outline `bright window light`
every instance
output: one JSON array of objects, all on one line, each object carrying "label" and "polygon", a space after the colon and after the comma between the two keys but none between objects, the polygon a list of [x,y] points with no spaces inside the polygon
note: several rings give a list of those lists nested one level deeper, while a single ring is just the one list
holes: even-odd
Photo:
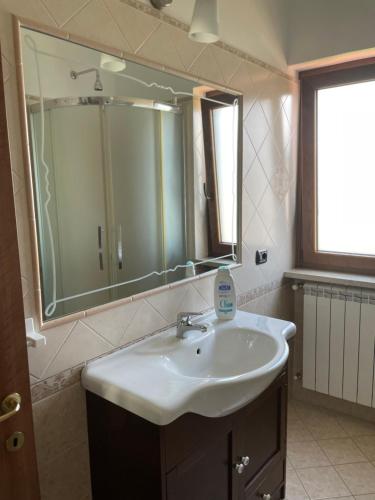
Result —
[{"label": "bright window light", "polygon": [[360,83],[318,90],[317,99],[317,251],[375,256],[375,223],[374,212],[375,190],[375,81]]},{"label": "bright window light", "polygon": [[213,127],[215,147],[216,186],[217,192],[219,216],[220,242],[230,244],[237,242],[237,132],[237,106],[229,106],[215,109],[213,112]]}]

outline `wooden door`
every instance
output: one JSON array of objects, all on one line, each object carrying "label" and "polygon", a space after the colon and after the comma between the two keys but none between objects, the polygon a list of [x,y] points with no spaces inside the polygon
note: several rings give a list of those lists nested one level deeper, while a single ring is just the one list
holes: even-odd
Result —
[{"label": "wooden door", "polygon": [[217,437],[214,441],[207,445],[202,444],[201,449],[195,453],[182,463],[176,466],[167,476],[167,496],[168,500],[232,500],[232,494],[231,476],[232,462],[232,432]]},{"label": "wooden door", "polygon": [[[0,499],[5,500],[35,500],[40,498],[37,471],[33,428],[24,318],[16,227],[9,150],[6,121],[4,91],[0,84],[0,406],[5,397],[13,393],[18,393],[21,397],[20,410],[14,415],[4,421],[4,411],[0,411],[0,470]],[[16,431],[24,433],[24,445],[17,451],[7,451],[7,440],[10,447],[20,442],[18,437],[8,441]],[[0,61],[0,82],[3,81],[2,70]]]},{"label": "wooden door", "polygon": [[[284,461],[286,446],[286,414],[287,392],[287,374],[285,373],[252,405],[245,409],[236,423],[234,448],[235,454],[235,462],[239,464],[246,464],[239,475],[235,467],[233,471],[234,483],[238,492],[235,496],[240,500],[247,500],[252,497],[252,490],[266,477],[271,476],[275,488],[284,482]],[[273,469],[276,473],[270,473]]]}]

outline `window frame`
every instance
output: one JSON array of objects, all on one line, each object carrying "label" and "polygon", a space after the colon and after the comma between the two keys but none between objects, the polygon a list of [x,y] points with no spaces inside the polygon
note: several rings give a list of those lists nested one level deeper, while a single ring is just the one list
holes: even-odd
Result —
[{"label": "window frame", "polygon": [[325,252],[317,250],[317,164],[316,160],[317,146],[316,138],[317,116],[317,90],[348,84],[352,84],[375,80],[375,58],[353,61],[326,67],[313,69],[299,73],[301,97],[299,151],[298,203],[299,207],[298,213],[297,264],[302,267],[345,272],[355,272],[365,274],[375,274],[375,256],[358,255],[345,253]]},{"label": "window frame", "polygon": [[[203,99],[201,101],[201,108],[203,131],[204,152],[205,156],[206,182],[204,187],[207,204],[208,224],[208,247],[209,253],[215,257],[219,257],[223,255],[229,255],[232,251],[232,245],[220,241],[220,234],[217,192],[215,156],[212,116],[212,111],[228,104],[233,104],[237,99],[240,111],[242,104],[242,96],[230,94],[221,91],[215,90],[205,93],[207,97],[223,102],[223,106],[219,102],[214,102]],[[237,242],[234,246],[235,254],[238,246],[239,232],[237,238]],[[237,167],[237,175],[239,175],[239,170]]]}]

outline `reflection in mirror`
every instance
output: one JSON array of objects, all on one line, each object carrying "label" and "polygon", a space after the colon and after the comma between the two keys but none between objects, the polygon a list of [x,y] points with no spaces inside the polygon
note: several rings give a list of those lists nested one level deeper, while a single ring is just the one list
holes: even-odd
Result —
[{"label": "reflection in mirror", "polygon": [[239,261],[240,192],[238,187],[241,174],[238,143],[241,139],[241,97],[130,61],[122,60],[86,47],[25,28],[21,28],[22,54],[37,235],[43,321],[48,320],[126,297],[212,270],[223,263],[232,264]]}]

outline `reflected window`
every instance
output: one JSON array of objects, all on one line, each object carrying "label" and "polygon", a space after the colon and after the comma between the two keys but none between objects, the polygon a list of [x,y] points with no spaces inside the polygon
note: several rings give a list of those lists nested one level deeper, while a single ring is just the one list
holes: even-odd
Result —
[{"label": "reflected window", "polygon": [[238,128],[238,105],[236,105],[236,96],[226,94],[214,91],[206,94],[210,100],[202,100],[202,110],[206,171],[206,181],[205,190],[208,208],[209,225],[209,242],[210,252],[214,255],[230,254],[237,241],[237,194]]}]

